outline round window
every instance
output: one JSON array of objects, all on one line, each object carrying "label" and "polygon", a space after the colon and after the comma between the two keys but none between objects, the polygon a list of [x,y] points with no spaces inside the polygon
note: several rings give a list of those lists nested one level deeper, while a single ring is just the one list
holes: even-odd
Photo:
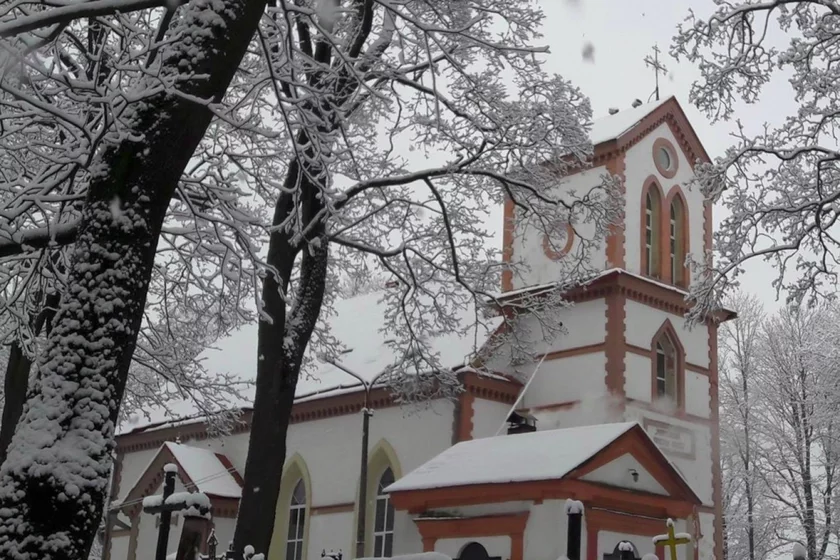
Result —
[{"label": "round window", "polygon": [[658,151],[658,161],[660,166],[665,170],[671,170],[672,164],[672,159],[670,151],[666,147],[661,147]]}]

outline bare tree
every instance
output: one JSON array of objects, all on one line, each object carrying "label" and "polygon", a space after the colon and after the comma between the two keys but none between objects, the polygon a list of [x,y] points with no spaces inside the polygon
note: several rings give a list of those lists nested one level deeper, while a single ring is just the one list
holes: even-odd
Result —
[{"label": "bare tree", "polygon": [[810,560],[820,560],[833,554],[830,550],[837,526],[834,500],[838,491],[837,471],[838,447],[837,419],[840,408],[837,377],[840,370],[840,352],[833,336],[827,336],[836,327],[837,309],[822,306],[814,309],[786,309],[767,321],[762,334],[755,399],[759,405],[753,407],[752,421],[754,448],[765,491],[776,504],[779,543],[804,542]]},{"label": "bare tree", "polygon": [[833,295],[836,289],[836,271],[838,244],[835,223],[838,217],[837,201],[840,196],[840,153],[836,142],[840,101],[840,86],[835,68],[840,51],[837,39],[840,26],[840,3],[833,0],[745,0],[718,3],[715,13],[701,17],[692,12],[676,38],[671,52],[697,64],[703,76],[691,91],[692,102],[714,120],[735,119],[738,102],[761,103],[764,86],[777,76],[790,83],[797,105],[794,113],[786,116],[780,126],[765,126],[762,132],[751,136],[740,125],[735,137],[736,143],[712,164],[698,167],[698,183],[708,197],[723,204],[729,212],[717,231],[715,268],[694,291],[700,303],[695,313],[706,313],[715,303],[717,294],[732,285],[746,260],[767,258],[778,270],[775,288],[786,291],[793,302],[809,295]]},{"label": "bare tree", "polygon": [[765,560],[776,545],[776,516],[767,495],[761,470],[760,455],[756,448],[762,444],[756,432],[755,412],[762,404],[757,397],[762,344],[764,311],[756,297],[740,292],[727,299],[726,306],[737,311],[738,320],[722,324],[720,332],[720,373],[722,465],[724,485],[724,513],[726,520],[727,555],[731,558],[747,558],[751,560]]}]

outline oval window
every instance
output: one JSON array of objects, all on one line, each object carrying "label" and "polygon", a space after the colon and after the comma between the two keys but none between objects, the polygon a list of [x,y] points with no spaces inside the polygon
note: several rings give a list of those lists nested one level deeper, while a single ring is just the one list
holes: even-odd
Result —
[{"label": "oval window", "polygon": [[671,170],[672,164],[672,159],[670,151],[666,147],[661,147],[658,151],[658,161],[660,166],[665,170]]}]

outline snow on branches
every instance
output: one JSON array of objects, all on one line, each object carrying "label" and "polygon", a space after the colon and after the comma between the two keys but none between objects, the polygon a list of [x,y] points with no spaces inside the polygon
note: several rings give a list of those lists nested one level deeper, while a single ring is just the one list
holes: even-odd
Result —
[{"label": "snow on branches", "polygon": [[705,280],[693,290],[700,304],[695,313],[709,312],[720,292],[737,283],[736,279],[746,261],[757,257],[769,260],[780,271],[774,285],[779,291],[788,290],[790,300],[798,301],[807,296],[830,295],[835,291],[838,242],[835,223],[839,215],[836,202],[840,196],[840,153],[836,141],[840,103],[836,62],[839,53],[840,3],[834,0],[768,1],[719,2],[717,11],[703,19],[692,12],[677,36],[671,52],[697,64],[703,75],[690,92],[693,103],[715,120],[735,118],[739,102],[759,103],[766,85],[778,74],[790,83],[798,107],[777,126],[766,125],[759,134],[749,134],[739,125],[735,144],[712,164],[698,166],[698,185],[708,197],[723,204],[729,212],[716,233],[717,262]]}]

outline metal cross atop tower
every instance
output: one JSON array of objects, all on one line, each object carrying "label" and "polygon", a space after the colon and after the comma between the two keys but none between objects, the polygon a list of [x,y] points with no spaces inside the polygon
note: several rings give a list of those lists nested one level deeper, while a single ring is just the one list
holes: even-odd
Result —
[{"label": "metal cross atop tower", "polygon": [[660,71],[663,75],[667,75],[667,69],[659,60],[659,53],[661,52],[657,44],[653,48],[653,56],[647,55],[644,59],[644,63],[654,69],[655,77],[655,89],[654,94],[657,101],[660,99],[659,90],[659,77]]}]

